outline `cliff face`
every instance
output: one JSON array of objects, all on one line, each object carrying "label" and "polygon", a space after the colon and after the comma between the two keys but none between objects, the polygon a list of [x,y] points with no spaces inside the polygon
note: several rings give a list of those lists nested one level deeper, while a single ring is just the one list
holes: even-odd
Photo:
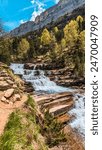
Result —
[{"label": "cliff face", "polygon": [[36,17],[34,23],[33,21],[29,21],[21,25],[17,28],[11,31],[10,34],[12,36],[18,36],[28,33],[26,32],[34,31],[38,29],[42,28],[53,21],[54,22],[60,17],[66,15],[64,14],[70,13],[74,10],[84,5],[85,1],[83,0],[60,0],[58,4],[52,7],[45,11],[46,12],[41,13],[41,15]]}]

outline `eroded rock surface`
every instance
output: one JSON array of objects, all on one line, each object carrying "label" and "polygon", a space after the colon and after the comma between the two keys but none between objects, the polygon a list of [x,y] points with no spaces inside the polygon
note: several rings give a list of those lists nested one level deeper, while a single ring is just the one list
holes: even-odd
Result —
[{"label": "eroded rock surface", "polygon": [[19,77],[15,76],[9,68],[9,66],[8,68],[5,64],[1,63],[0,64],[0,101],[1,101],[7,104],[12,103],[12,104],[17,101],[20,100],[21,100],[22,94],[24,89],[23,84],[24,86],[24,83]]}]

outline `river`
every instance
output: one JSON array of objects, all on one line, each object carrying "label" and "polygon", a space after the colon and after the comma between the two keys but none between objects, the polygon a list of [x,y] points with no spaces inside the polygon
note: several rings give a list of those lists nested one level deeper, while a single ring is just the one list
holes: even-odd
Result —
[{"label": "river", "polygon": [[[48,94],[53,93],[57,93],[68,92],[66,91],[70,92],[74,92],[74,89],[67,87],[58,86],[55,82],[51,81],[50,80],[46,75],[45,77],[45,73],[44,70],[36,70],[35,68],[32,70],[24,69],[24,64],[18,64],[12,63],[10,66],[11,69],[13,70],[14,74],[18,75],[22,75],[22,79],[26,81],[26,82],[30,82],[34,88],[34,90],[38,93],[50,93]],[[75,119],[71,122],[70,123],[71,127],[77,130],[82,136],[83,137],[85,137],[85,98],[84,94],[82,94],[76,93],[74,96],[75,105],[73,109],[69,112],[67,112],[73,115],[75,115]]]}]

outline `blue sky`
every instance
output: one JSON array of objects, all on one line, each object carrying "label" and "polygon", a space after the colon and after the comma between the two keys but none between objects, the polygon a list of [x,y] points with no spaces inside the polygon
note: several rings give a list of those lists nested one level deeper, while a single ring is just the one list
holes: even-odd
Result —
[{"label": "blue sky", "polygon": [[60,0],[0,0],[0,19],[2,20],[4,28],[7,31],[9,31],[17,27],[21,24],[29,20],[34,21],[35,17],[48,8],[52,6],[58,2]]}]

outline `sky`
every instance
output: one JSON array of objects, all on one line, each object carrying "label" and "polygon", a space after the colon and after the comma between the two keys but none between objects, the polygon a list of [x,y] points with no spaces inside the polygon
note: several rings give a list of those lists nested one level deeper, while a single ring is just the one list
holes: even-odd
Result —
[{"label": "sky", "polygon": [[0,0],[0,20],[2,21],[4,29],[7,31],[13,30],[13,29],[17,27],[21,24],[28,21],[34,21],[36,16],[40,14],[40,13],[44,11],[48,8],[58,3],[59,0]]}]

